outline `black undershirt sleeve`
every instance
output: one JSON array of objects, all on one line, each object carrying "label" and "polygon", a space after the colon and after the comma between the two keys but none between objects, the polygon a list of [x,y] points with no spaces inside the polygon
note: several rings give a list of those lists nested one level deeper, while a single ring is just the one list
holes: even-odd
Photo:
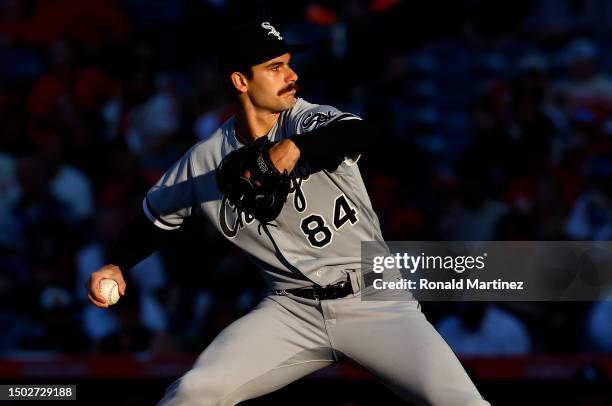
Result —
[{"label": "black undershirt sleeve", "polygon": [[174,235],[177,231],[173,230],[164,230],[156,226],[147,218],[142,210],[126,227],[122,232],[118,240],[107,253],[109,263],[118,266],[125,275],[131,268],[163,246],[166,241]]},{"label": "black undershirt sleeve", "polygon": [[351,157],[365,152],[372,148],[376,142],[376,133],[370,124],[364,120],[354,119],[342,120],[335,121],[311,131],[289,137],[296,145],[300,151],[300,159],[324,162],[336,161],[339,163],[346,157]]}]

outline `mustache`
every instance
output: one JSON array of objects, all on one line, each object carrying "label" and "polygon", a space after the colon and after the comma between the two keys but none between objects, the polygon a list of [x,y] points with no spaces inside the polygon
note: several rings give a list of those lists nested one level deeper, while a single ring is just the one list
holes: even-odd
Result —
[{"label": "mustache", "polygon": [[276,94],[279,95],[279,96],[283,94],[291,91],[294,90],[297,92],[299,90],[299,86],[295,82],[290,84],[289,85],[282,89]]}]

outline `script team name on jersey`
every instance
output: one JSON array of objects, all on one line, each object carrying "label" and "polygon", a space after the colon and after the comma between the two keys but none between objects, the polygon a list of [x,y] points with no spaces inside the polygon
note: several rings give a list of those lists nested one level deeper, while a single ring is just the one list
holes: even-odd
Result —
[{"label": "script team name on jersey", "polygon": [[[253,216],[240,210],[235,208],[229,201],[225,195],[221,203],[219,211],[219,222],[220,228],[224,235],[229,238],[233,238],[238,234],[239,230],[250,224],[255,220]],[[289,193],[288,200],[293,194],[293,205],[296,211],[301,212],[305,212],[307,205],[307,200],[302,188],[302,183],[310,178],[311,172],[307,164],[299,161],[290,176],[291,180],[291,187]]]}]

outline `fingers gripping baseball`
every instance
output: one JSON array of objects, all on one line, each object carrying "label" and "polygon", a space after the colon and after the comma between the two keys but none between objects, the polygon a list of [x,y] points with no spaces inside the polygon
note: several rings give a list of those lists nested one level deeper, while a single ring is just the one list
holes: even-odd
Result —
[{"label": "fingers gripping baseball", "polygon": [[99,287],[100,287],[100,282],[104,279],[111,279],[117,282],[120,296],[125,295],[126,288],[126,284],[120,269],[118,266],[109,264],[92,273],[85,286],[88,293],[88,298],[93,305],[102,308],[106,308],[110,305],[106,302],[106,298],[101,294]]}]

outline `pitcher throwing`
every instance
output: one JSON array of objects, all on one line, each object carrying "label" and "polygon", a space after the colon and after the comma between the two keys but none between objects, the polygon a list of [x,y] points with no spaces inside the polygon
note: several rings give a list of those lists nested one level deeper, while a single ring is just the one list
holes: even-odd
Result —
[{"label": "pitcher throwing", "polygon": [[487,405],[449,347],[432,327],[408,293],[396,300],[362,300],[360,241],[383,241],[377,216],[374,212],[357,165],[360,154],[366,153],[378,137],[363,119],[330,106],[313,104],[296,97],[298,75],[290,68],[291,56],[302,48],[287,44],[278,30],[267,21],[243,26],[227,34],[225,51],[219,56],[223,79],[234,94],[236,113],[208,138],[194,146],[151,188],[144,199],[142,215],[126,228],[112,263],[93,273],[88,284],[90,300],[99,307],[107,307],[95,288],[103,277],[116,280],[125,295],[123,272],[156,250],[159,236],[181,227],[184,218],[194,215],[206,216],[224,236],[243,250],[259,267],[270,288],[270,293],[255,309],[223,330],[198,358],[192,369],[170,386],[159,405],[232,405],[273,391],[312,372],[341,360],[350,360],[366,369],[401,397],[415,404],[446,406]]}]

